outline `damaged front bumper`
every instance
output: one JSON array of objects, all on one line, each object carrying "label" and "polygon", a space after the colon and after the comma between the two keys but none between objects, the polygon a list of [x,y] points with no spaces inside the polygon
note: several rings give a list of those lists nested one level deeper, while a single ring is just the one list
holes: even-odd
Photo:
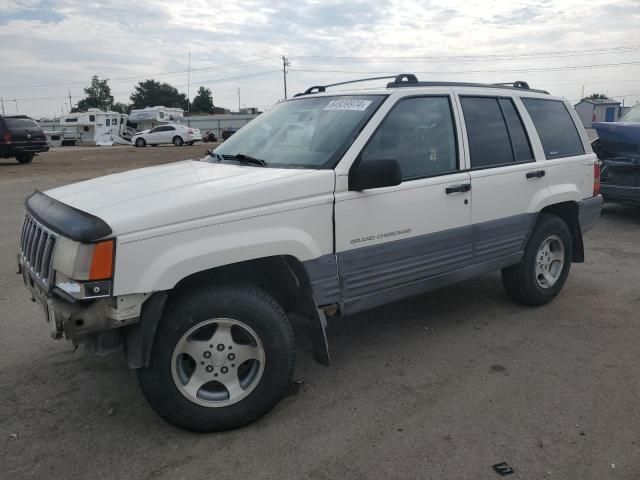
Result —
[{"label": "damaged front bumper", "polygon": [[[18,255],[18,272],[22,275],[25,285],[31,294],[32,300],[42,306],[45,320],[48,324],[53,338],[58,339],[64,338],[70,340],[76,345],[83,343],[99,352],[105,350],[108,344],[114,344],[114,338],[119,338],[119,332],[101,335],[106,332],[113,332],[118,329],[139,321],[142,304],[148,298],[149,294],[136,294],[104,297],[83,301],[76,301],[70,296],[61,291],[48,291],[43,288],[42,284],[24,262],[23,256]],[[108,342],[104,342],[104,338],[110,338]]]}]

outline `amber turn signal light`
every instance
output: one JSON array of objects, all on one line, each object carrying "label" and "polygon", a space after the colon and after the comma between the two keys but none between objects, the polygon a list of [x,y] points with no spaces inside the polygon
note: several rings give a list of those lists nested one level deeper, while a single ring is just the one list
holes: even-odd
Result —
[{"label": "amber turn signal light", "polygon": [[96,243],[94,249],[90,269],[89,280],[102,280],[111,278],[113,273],[113,264],[114,240],[112,239]]}]

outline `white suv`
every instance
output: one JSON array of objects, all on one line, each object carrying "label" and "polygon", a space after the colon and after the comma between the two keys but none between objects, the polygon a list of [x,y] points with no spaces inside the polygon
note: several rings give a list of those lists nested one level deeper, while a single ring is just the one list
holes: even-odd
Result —
[{"label": "white suv", "polygon": [[154,146],[164,144],[173,144],[180,147],[184,144],[192,145],[198,141],[202,141],[202,137],[199,129],[179,124],[167,124],[137,133],[131,138],[131,143],[137,147],[144,147],[148,145]]},{"label": "white suv", "polygon": [[598,165],[580,121],[568,102],[519,82],[510,86],[449,83],[421,83],[412,75],[401,75],[379,91],[327,93],[325,87],[315,87],[259,116],[205,158],[121,173],[30,195],[18,259],[24,279],[34,298],[42,302],[54,338],[64,337],[102,353],[123,349],[130,368],[136,368],[143,392],[154,409],[170,423],[195,431],[223,430],[244,425],[271,410],[289,386],[294,366],[294,339],[290,316],[307,318],[315,359],[330,363],[325,334],[326,317],[340,317],[499,269],[509,296],[524,304],[541,305],[556,297],[565,282],[572,263],[584,261],[582,234],[596,223],[601,207]]}]

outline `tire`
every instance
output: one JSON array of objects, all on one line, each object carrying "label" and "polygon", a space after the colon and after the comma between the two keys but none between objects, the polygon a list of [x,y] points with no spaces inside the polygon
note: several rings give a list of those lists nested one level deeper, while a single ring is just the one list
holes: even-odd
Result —
[{"label": "tire", "polygon": [[514,299],[522,304],[536,306],[546,304],[558,295],[566,280],[571,266],[572,248],[572,236],[567,224],[560,218],[554,215],[541,213],[527,243],[523,257],[519,263],[502,270],[502,280],[507,293]]},{"label": "tire", "polygon": [[175,146],[182,146],[184,142],[181,136],[176,135],[173,139],[172,141]]},{"label": "tire", "polygon": [[31,163],[34,157],[34,153],[23,153],[16,156],[16,160],[20,163],[22,164],[26,164]]},{"label": "tire", "polygon": [[138,138],[137,140],[136,138],[135,145],[137,147],[144,147],[146,146],[146,142],[144,138]]},{"label": "tire", "polygon": [[[183,429],[199,432],[213,432],[237,428],[252,422],[269,412],[287,392],[293,372],[295,355],[293,330],[283,310],[273,298],[258,287],[246,284],[206,286],[174,297],[166,307],[155,337],[149,365],[137,372],[142,391],[153,409],[168,422]],[[237,365],[246,351],[256,352],[255,358]],[[241,385],[244,379],[245,384],[240,390],[220,388],[224,385]],[[188,390],[190,382],[196,378],[195,398]],[[225,324],[236,337],[223,337]],[[194,362],[192,355],[200,359],[200,365]],[[257,341],[252,343],[246,343],[253,338]],[[232,356],[234,351],[239,357]]]}]

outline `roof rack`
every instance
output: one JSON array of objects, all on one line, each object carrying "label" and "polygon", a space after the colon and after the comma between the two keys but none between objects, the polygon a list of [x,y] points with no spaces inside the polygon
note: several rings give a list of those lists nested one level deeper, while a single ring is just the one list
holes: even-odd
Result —
[{"label": "roof rack", "polygon": [[530,88],[529,84],[524,81],[517,81],[511,82],[486,84],[478,83],[456,82],[428,81],[418,81],[416,75],[412,74],[401,74],[394,76],[389,76],[373,77],[342,82],[320,86],[313,86],[309,88],[303,93],[296,94],[295,97],[312,94],[325,92],[327,88],[336,86],[382,79],[395,79],[391,82],[387,83],[386,88],[416,87],[433,86],[455,86],[497,88],[521,90],[525,90],[538,93],[549,94],[548,91]]}]

